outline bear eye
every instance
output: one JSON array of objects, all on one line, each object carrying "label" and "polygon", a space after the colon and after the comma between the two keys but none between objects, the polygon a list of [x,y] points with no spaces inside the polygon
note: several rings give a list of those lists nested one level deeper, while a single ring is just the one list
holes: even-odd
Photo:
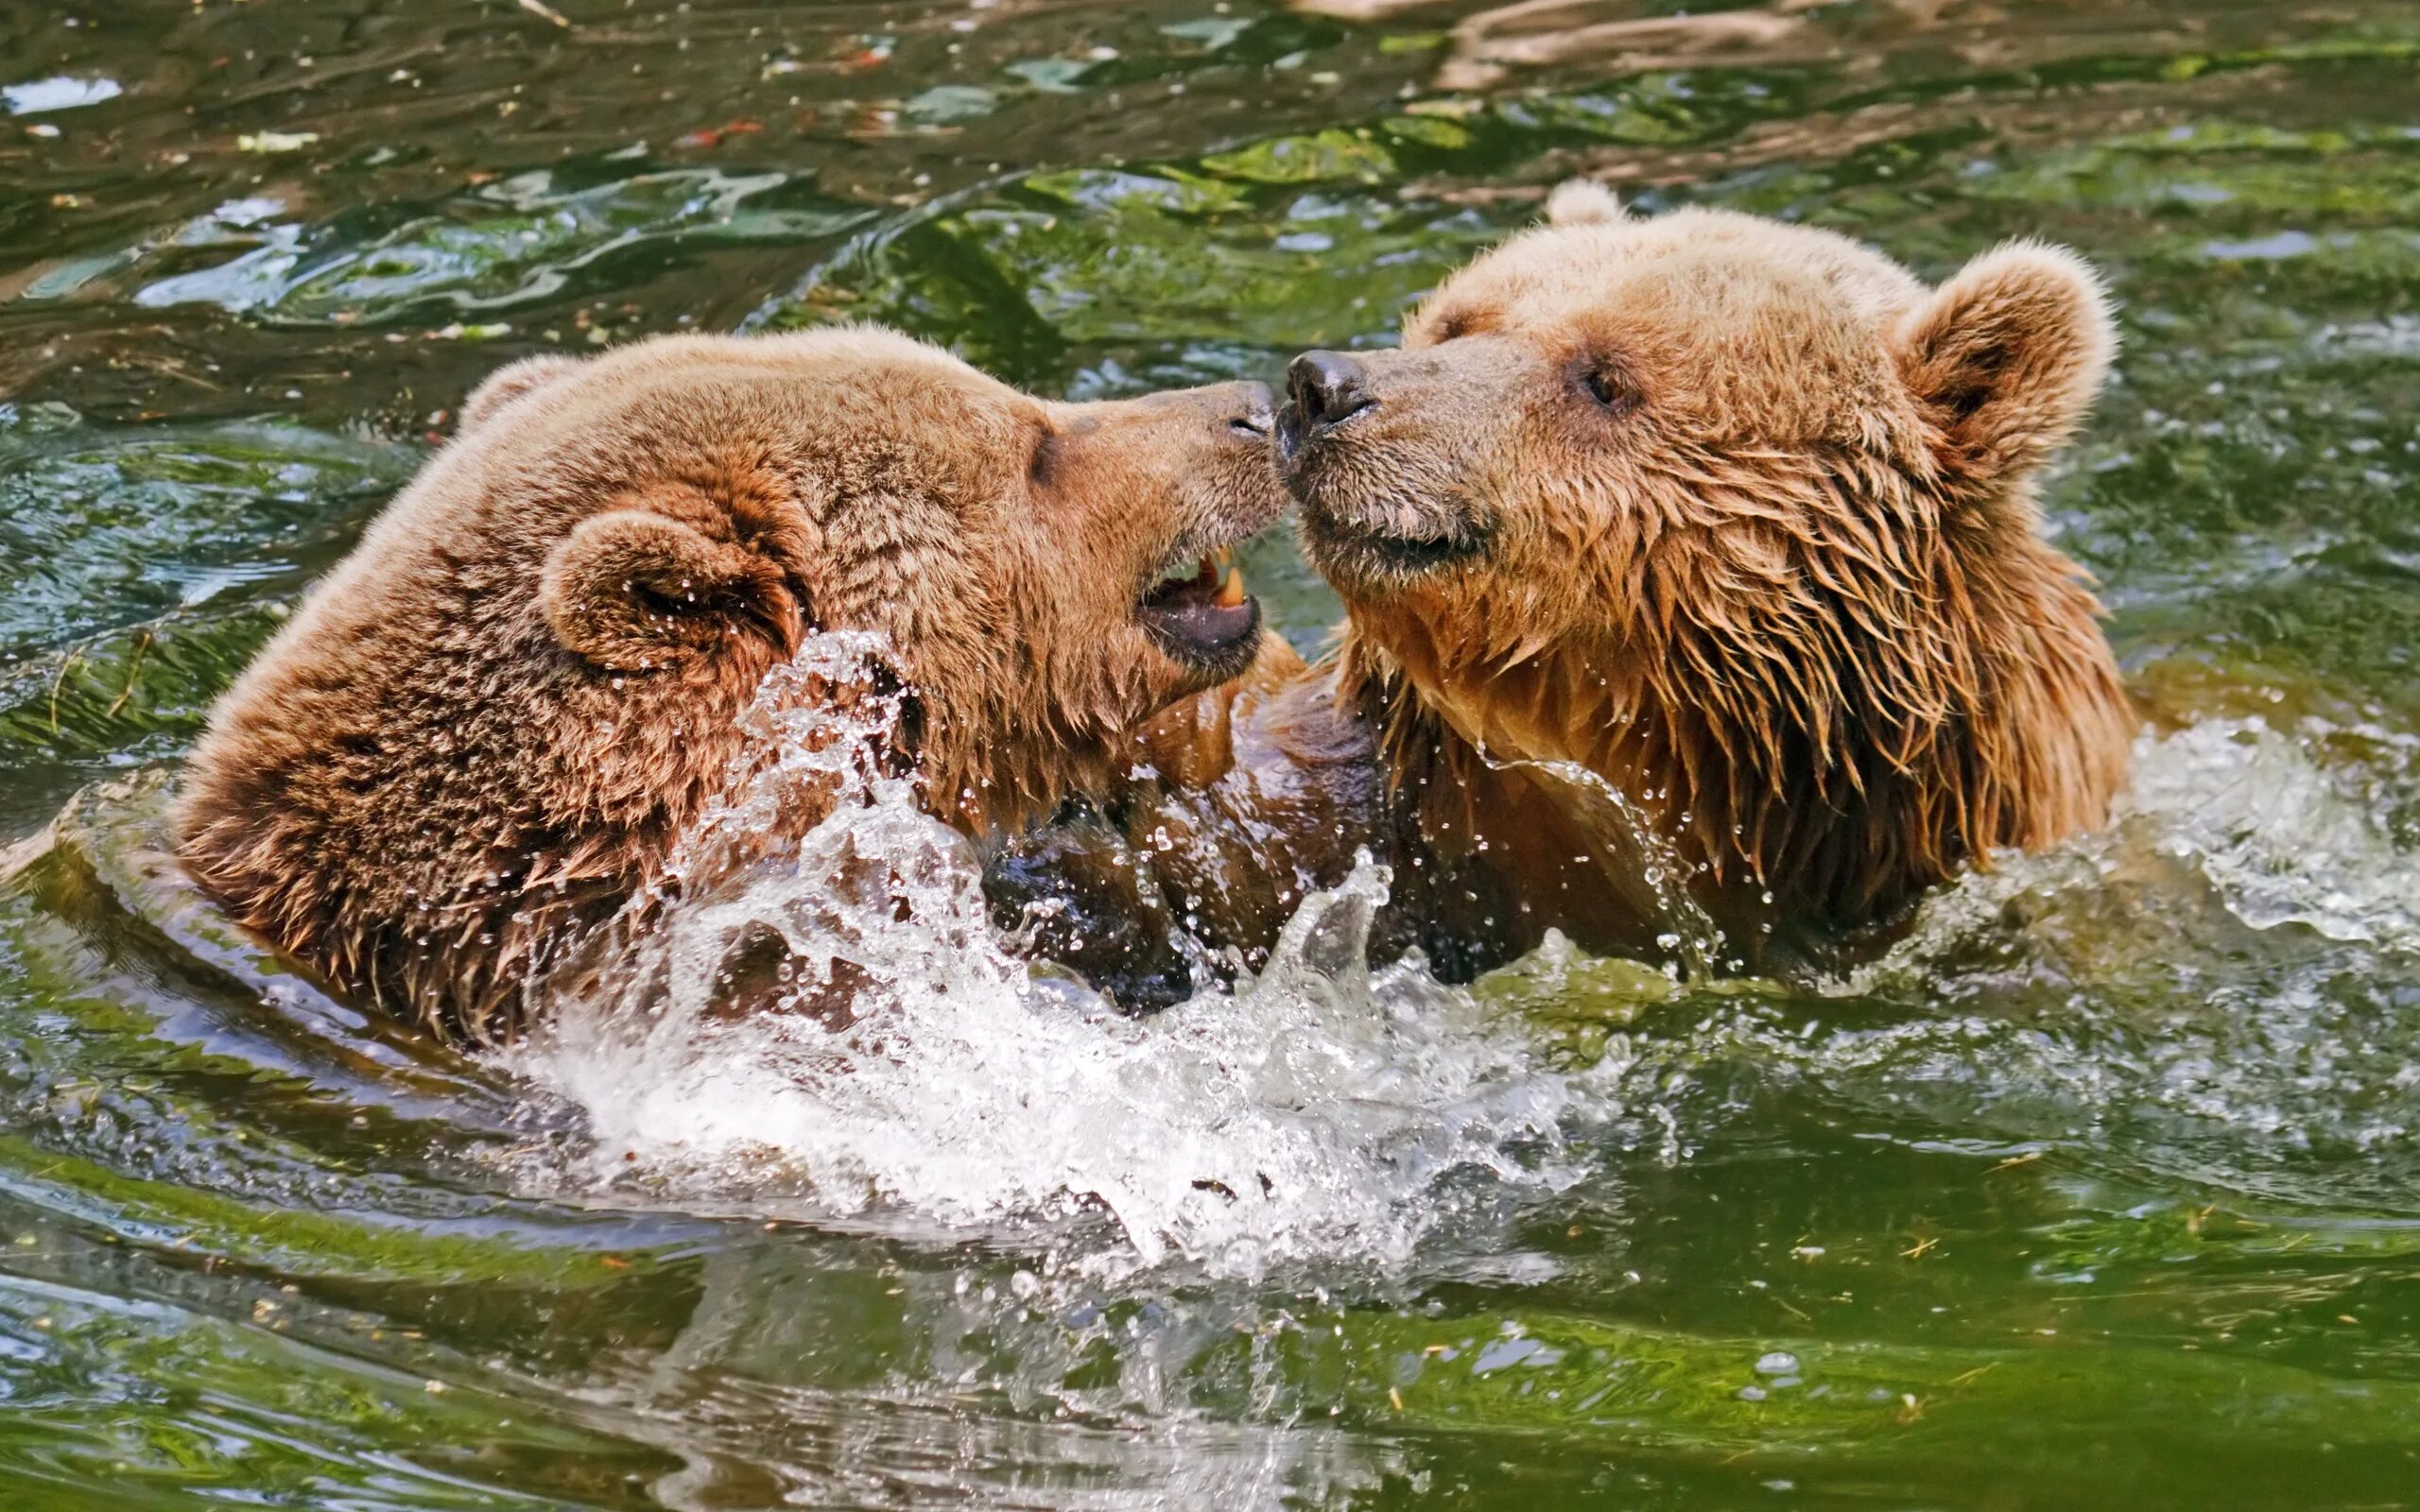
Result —
[{"label": "bear eye", "polygon": [[1584,361],[1580,369],[1581,386],[1598,405],[1611,413],[1625,413],[1636,407],[1641,401],[1640,391],[1628,371],[1619,363],[1599,360]]}]

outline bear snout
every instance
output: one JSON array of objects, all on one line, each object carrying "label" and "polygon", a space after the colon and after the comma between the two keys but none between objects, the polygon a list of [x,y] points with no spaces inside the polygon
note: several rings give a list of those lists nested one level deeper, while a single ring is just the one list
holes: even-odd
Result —
[{"label": "bear snout", "polygon": [[1303,446],[1377,404],[1366,366],[1352,354],[1329,351],[1311,351],[1295,357],[1288,370],[1288,404],[1279,422],[1281,453],[1289,460]]}]

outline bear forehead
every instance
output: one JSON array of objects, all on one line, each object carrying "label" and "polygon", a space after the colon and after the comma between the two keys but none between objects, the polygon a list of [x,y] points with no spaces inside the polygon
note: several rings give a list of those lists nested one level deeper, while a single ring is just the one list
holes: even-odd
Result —
[{"label": "bear forehead", "polygon": [[1729,211],[1687,209],[1654,217],[1532,228],[1470,265],[1442,285],[1423,312],[1416,337],[1481,330],[1535,330],[1612,320],[1674,330],[1734,334],[1742,326],[1788,329],[1798,335],[1870,341],[1922,297],[1923,287],[1911,274],[1885,256],[1827,230],[1776,224]]},{"label": "bear forehead", "polygon": [[765,336],[688,335],[656,340],[605,352],[548,380],[478,433],[472,458],[486,469],[567,468],[577,477],[625,470],[677,472],[692,456],[751,452],[770,466],[844,464],[856,471],[879,462],[968,484],[1020,470],[1027,448],[1020,438],[1048,427],[1049,406],[938,348],[890,332],[856,326]]},{"label": "bear forehead", "polygon": [[1407,346],[1424,347],[1463,335],[1493,334],[1530,348],[1560,370],[1575,359],[1621,364],[1666,423],[1713,438],[1776,444],[1868,441],[1891,429],[1890,417],[1902,409],[1888,336],[1923,297],[1923,284],[1890,259],[1831,232],[1772,223],[1727,212],[1686,210],[1649,219],[1541,227],[1518,235],[1443,284],[1406,333]]},{"label": "bear forehead", "polygon": [[934,384],[1009,400],[1022,397],[1016,390],[938,346],[881,327],[840,325],[769,335],[692,335],[661,338],[613,350],[585,364],[582,370],[590,379],[621,380],[702,369],[758,369],[807,380],[827,379],[855,381],[885,376]]}]

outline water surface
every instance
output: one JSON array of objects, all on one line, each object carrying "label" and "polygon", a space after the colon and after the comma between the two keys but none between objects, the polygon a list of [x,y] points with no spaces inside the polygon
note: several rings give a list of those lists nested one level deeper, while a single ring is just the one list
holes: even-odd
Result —
[{"label": "water surface", "polygon": [[[0,1503],[12,1507],[1533,1506],[2420,1505],[2420,13],[2398,2],[1856,0],[1688,14],[1655,4],[735,4],[131,0],[12,15],[0,39]],[[1139,1025],[1038,1000],[966,902],[963,852],[890,794],[841,842],[890,855],[926,888],[917,930],[816,912],[811,891],[725,898],[694,937],[760,915],[840,933],[895,986],[880,1033],[845,1041],[587,1004],[544,1041],[493,1061],[462,1059],[328,1003],[217,924],[153,859],[162,794],[212,697],[426,453],[468,387],[505,359],[673,331],[889,320],[1040,389],[1088,397],[1274,370],[1301,347],[1387,343],[1406,303],[1578,171],[1606,176],[1642,209],[1716,203],[1842,229],[1935,276],[2013,234],[2068,242],[2109,273],[2126,340],[2114,388],[2047,492],[2061,542],[2100,575],[2122,661],[2150,714],[2135,792],[2110,831],[1945,891],[1890,959],[1823,988],[1698,985],[1552,950],[1464,991],[1348,966],[1374,874],[1310,908],[1262,981]],[[1289,635],[1315,646],[1336,606],[1274,536],[1250,569]]]}]

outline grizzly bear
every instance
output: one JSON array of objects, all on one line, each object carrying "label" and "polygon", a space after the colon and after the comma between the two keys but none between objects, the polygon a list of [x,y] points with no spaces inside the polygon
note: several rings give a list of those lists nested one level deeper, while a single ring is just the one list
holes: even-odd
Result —
[{"label": "grizzly bear", "polygon": [[1392,781],[1419,796],[1424,828],[1450,865],[1482,858],[1516,910],[1592,942],[1635,951],[1670,935],[1676,906],[1703,915],[1739,960],[1785,958],[1896,915],[1921,890],[2001,848],[2037,848],[2101,822],[2125,775],[2135,720],[2080,567],[2043,540],[2034,480],[2092,404],[2115,350],[2113,323],[2098,279],[2070,252],[2021,242],[1980,256],[1934,290],[1879,253],[1832,232],[1709,209],[1634,219],[1599,186],[1579,182],[1551,197],[1547,224],[1516,236],[1441,284],[1391,352],[1304,354],[1293,365],[1278,441],[1310,558],[1349,604],[1339,684],[1376,720]]},{"label": "grizzly bear", "polygon": [[1208,941],[1256,957],[1306,887],[1335,884],[1358,846],[1393,865],[1397,897],[1373,950],[1422,945],[1441,975],[1461,977],[1528,951],[1553,926],[1590,949],[1737,971],[1824,964],[1901,916],[1924,889],[2003,848],[2036,848],[2101,823],[2125,775],[2135,720],[2080,568],[2043,539],[2034,479],[2093,402],[2115,343],[2100,284],[2071,253],[2021,242],[1980,256],[1936,290],[1877,252],[1832,232],[1709,209],[1634,219],[1599,186],[1582,183],[1552,195],[1547,218],[1446,279],[1409,319],[1400,350],[1305,353],[1292,364],[1276,439],[1309,559],[1345,598],[1349,617],[1335,658],[1181,704],[1145,731],[1147,776],[1124,799],[1123,833],[1152,855],[1175,912]]},{"label": "grizzly bear", "polygon": [[1286,502],[1270,461],[1270,390],[1238,383],[1106,404],[1055,404],[1016,392],[935,348],[874,328],[763,337],[661,337],[585,360],[538,357],[502,370],[467,401],[460,428],[224,696],[189,763],[175,816],[181,862],[237,920],[341,989],[462,1040],[493,1041],[521,1022],[526,984],[559,947],[659,880],[671,847],[714,796],[740,748],[740,715],[765,678],[818,631],[877,631],[890,646],[881,694],[901,703],[898,741],[927,810],[973,835],[1022,824],[1105,777],[1132,727],[1166,705],[1243,672],[1261,641],[1258,606],[1223,582],[1210,558],[1273,518]]}]

